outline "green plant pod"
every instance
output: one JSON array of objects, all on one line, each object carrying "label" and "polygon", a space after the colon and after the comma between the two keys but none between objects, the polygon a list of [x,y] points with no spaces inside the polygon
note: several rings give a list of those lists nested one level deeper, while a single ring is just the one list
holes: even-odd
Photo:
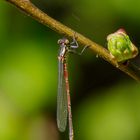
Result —
[{"label": "green plant pod", "polygon": [[129,59],[131,59],[137,56],[138,55],[138,51],[137,47],[133,44],[129,38],[129,37],[123,29],[120,29],[114,33],[111,34],[107,36],[107,42],[108,40],[107,46],[108,44],[108,49],[112,57],[112,58],[116,59],[117,62],[123,62]]}]

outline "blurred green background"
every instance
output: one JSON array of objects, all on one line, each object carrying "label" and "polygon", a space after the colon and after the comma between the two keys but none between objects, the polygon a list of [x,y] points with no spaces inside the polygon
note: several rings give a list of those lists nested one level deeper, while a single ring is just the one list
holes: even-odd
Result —
[{"label": "blurred green background", "polygon": [[[62,36],[37,22],[28,16],[25,15],[16,8],[3,0],[0,3],[0,83],[0,140],[64,140],[68,139],[68,130],[64,133],[58,132],[56,124],[56,107],[57,85],[57,75],[58,71],[57,66],[57,58],[59,46],[57,44],[57,40],[62,37]],[[100,58],[96,58],[90,49],[85,51],[83,55],[79,56],[71,54],[69,57],[69,66],[70,86],[72,101],[73,121],[75,133],[75,140],[140,140],[140,87],[135,81]],[[94,41],[106,47],[106,36],[111,33],[122,27],[127,31],[136,46],[140,46],[139,40],[140,28],[140,8],[139,10],[140,1],[136,0],[74,0],[31,0],[34,4],[54,18],[77,31],[88,37]]]}]

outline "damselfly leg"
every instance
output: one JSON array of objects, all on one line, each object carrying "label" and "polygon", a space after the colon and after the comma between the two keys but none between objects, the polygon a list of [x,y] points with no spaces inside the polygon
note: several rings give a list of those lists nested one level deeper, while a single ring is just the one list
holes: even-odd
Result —
[{"label": "damselfly leg", "polygon": [[84,48],[80,51],[82,52],[77,52],[76,48],[80,47],[79,46],[79,45],[76,39],[77,37],[76,36],[76,32],[73,37],[73,41],[70,43],[70,47],[69,51],[70,53],[74,53],[78,55],[82,55],[85,50],[86,49],[90,46],[88,45],[84,46]]}]

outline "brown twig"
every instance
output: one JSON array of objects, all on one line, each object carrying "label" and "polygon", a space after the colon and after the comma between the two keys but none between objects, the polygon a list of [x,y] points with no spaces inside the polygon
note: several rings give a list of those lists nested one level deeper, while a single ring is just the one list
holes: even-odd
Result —
[{"label": "brown twig", "polygon": [[90,49],[96,54],[97,54],[105,60],[112,64],[114,66],[130,76],[131,77],[137,81],[139,81],[140,83],[140,76],[136,71],[132,70],[128,67],[127,67],[122,64],[118,64],[116,60],[112,59],[112,58],[107,50],[103,47],[99,45],[87,38],[80,34],[68,27],[57,21],[49,16],[45,13],[43,12],[39,9],[29,0],[5,0],[11,3],[23,11],[28,15],[29,15],[36,20],[52,29],[61,34],[65,35],[69,37],[73,37],[73,36],[76,32],[77,41],[84,45],[86,45],[90,46]]}]

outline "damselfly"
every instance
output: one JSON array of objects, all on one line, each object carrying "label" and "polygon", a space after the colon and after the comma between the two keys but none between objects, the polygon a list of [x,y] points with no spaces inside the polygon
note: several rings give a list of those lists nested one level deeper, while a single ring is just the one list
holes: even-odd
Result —
[{"label": "damselfly", "polygon": [[[78,48],[78,44],[75,38],[73,38],[73,42],[72,40],[71,44],[67,38],[63,38],[58,40],[58,44],[60,45],[60,50],[58,58],[58,87],[57,104],[57,123],[58,129],[62,132],[64,132],[66,128],[67,123],[67,119],[68,117],[69,129],[69,140],[73,140],[74,135],[73,128],[72,118],[71,105],[70,93],[68,77],[67,62],[67,56],[69,52],[71,52],[76,53],[75,49]],[[86,47],[84,47],[80,54],[84,51]]]}]

